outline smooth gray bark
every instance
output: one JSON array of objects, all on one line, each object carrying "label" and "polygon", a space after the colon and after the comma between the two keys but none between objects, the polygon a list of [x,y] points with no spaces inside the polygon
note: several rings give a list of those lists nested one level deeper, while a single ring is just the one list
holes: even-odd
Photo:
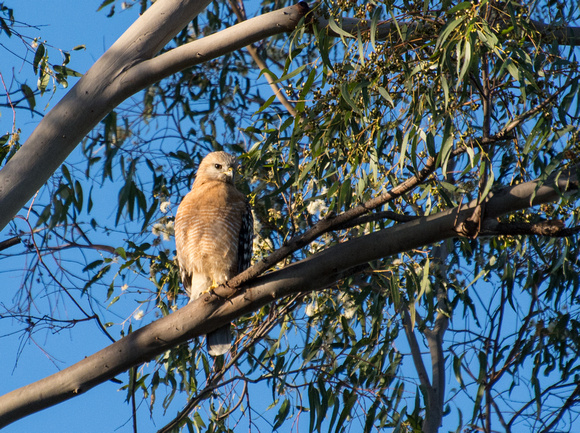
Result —
[{"label": "smooth gray bark", "polygon": [[[457,223],[469,217],[477,203],[467,205],[408,222],[336,245],[285,268],[257,278],[241,288],[221,286],[216,289],[217,296],[207,295],[171,314],[140,329],[98,352],[55,374],[0,397],[0,428],[28,415],[78,395],[110,379],[136,365],[150,360],[168,349],[197,336],[206,334],[242,315],[256,310],[273,301],[295,293],[324,289],[341,278],[354,272],[356,268],[373,260],[417,248],[457,236],[455,229]],[[505,189],[491,195],[486,204],[486,220],[493,220],[502,215],[542,203],[557,201],[563,192],[578,191],[578,175],[574,172],[570,172],[541,186],[538,182],[529,182]]]}]

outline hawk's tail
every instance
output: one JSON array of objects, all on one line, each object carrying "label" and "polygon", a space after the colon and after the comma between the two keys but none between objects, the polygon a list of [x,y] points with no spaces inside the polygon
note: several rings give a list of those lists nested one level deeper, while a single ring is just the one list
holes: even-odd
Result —
[{"label": "hawk's tail", "polygon": [[231,346],[232,336],[231,329],[231,325],[229,324],[212,332],[207,335],[207,346],[209,354],[214,357],[227,353]]}]

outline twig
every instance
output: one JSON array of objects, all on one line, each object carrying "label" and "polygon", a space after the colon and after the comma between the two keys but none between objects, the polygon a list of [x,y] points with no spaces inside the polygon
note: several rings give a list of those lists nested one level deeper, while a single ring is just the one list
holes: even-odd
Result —
[{"label": "twig", "polygon": [[[280,102],[293,117],[296,117],[298,114],[290,101],[285,96],[281,88],[279,88],[274,79],[268,72],[264,72],[264,77],[272,89],[276,97]],[[256,64],[261,71],[266,71],[269,69],[264,61],[259,54],[257,48],[252,44],[245,47]],[[247,20],[243,5],[237,4],[236,0],[229,0],[229,3],[239,22]]]},{"label": "twig", "polygon": [[13,237],[8,239],[1,242],[0,243],[0,251],[2,251],[17,244],[21,242],[21,238],[19,236],[15,236]]},{"label": "twig", "polygon": [[0,80],[6,92],[6,96],[10,107],[11,107],[13,117],[12,122],[12,134],[13,136],[16,132],[16,115],[15,108],[12,102],[9,91],[4,81],[4,79],[2,74],[0,71]]},{"label": "twig", "polygon": [[92,318],[97,322],[98,326],[105,335],[114,343],[116,341],[110,334],[106,329],[102,322],[97,314],[89,315],[72,295],[68,289],[59,281],[44,261],[42,255],[38,246],[34,238],[34,232],[31,225],[29,221],[23,217],[17,215],[16,217],[24,220],[28,226],[30,230],[31,234],[31,240],[37,254],[39,262],[43,265],[47,272],[53,280],[66,294],[78,309],[88,318]]},{"label": "twig", "polygon": [[481,234],[489,236],[503,235],[507,236],[530,235],[554,237],[567,237],[572,236],[580,232],[580,226],[565,228],[563,222],[559,220],[551,220],[534,223],[518,222],[503,223],[495,221],[490,221],[485,224]]}]

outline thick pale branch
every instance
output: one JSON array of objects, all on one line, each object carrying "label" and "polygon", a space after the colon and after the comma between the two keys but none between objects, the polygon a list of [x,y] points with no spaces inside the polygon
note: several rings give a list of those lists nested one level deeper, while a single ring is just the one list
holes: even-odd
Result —
[{"label": "thick pale branch", "polygon": [[141,82],[146,79],[147,84],[151,84],[174,73],[242,48],[271,36],[282,33],[293,31],[299,22],[309,10],[308,6],[304,1],[295,5],[271,12],[242,22],[216,33],[180,46],[149,60],[142,62],[127,72],[122,81],[131,86],[134,81]]},{"label": "thick pale branch", "polygon": [[[580,27],[547,24],[536,20],[529,20],[529,24],[541,35],[544,42],[550,42],[557,41],[560,45],[573,46],[580,45]],[[385,40],[391,38],[395,38],[399,39],[399,31],[403,30],[407,33],[418,33],[423,30],[427,30],[431,27],[443,27],[446,22],[415,22],[403,21],[386,20],[377,22],[375,40]],[[353,38],[357,36],[357,33],[365,34],[371,31],[371,25],[370,20],[347,17],[343,17],[336,20],[338,26],[345,32],[350,34]],[[335,37],[342,36],[330,28],[329,18],[322,16],[316,18],[315,22],[318,29],[326,29],[329,35]],[[506,20],[503,24],[504,28],[512,25],[511,21]],[[415,41],[423,45],[424,41],[420,39]],[[413,43],[411,39],[407,41]],[[437,35],[438,31],[433,32]]]},{"label": "thick pale branch", "polygon": [[[244,314],[254,311],[275,300],[296,293],[320,290],[348,275],[352,274],[357,267],[373,260],[406,251],[456,236],[455,225],[457,218],[472,214],[475,203],[438,213],[336,245],[283,269],[260,277],[241,288],[222,286],[215,289],[217,296],[207,295],[171,314],[140,329],[97,353],[58,373],[0,397],[0,428],[20,418],[78,395],[136,365],[149,360],[168,349],[186,341],[192,337],[205,334]],[[489,219],[537,204],[559,200],[561,192],[578,190],[578,180],[576,173],[566,173],[550,183],[529,182],[505,189],[490,195],[486,205],[486,214]]]},{"label": "thick pale branch", "polygon": [[272,35],[292,31],[308,10],[308,6],[303,3],[248,20],[218,33],[195,41],[153,57],[166,43],[206,7],[209,1],[164,0],[156,2],[130,27],[43,119],[25,143],[0,171],[0,230],[4,228],[34,194],[50,177],[77,145],[107,114],[128,97],[165,77],[186,68],[220,56]]}]

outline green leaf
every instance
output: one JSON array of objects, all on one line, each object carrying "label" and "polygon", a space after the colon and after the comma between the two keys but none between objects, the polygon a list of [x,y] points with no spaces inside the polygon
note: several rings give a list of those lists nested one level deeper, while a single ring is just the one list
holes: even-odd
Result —
[{"label": "green leaf", "polygon": [[315,79],[317,74],[315,69],[312,69],[309,74],[307,79],[303,86],[302,90],[300,95],[301,99],[305,98],[310,90]]},{"label": "green leaf", "polygon": [[27,85],[26,84],[22,84],[21,86],[21,90],[23,93],[26,99],[28,104],[31,111],[34,110],[36,103],[34,93],[31,88]]},{"label": "green leaf", "polygon": [[269,97],[267,101],[265,101],[263,105],[257,110],[255,114],[256,114],[260,113],[270,106],[275,99],[276,99],[276,95],[273,95]]},{"label": "green leaf", "polygon": [[103,264],[105,262],[102,260],[95,260],[87,265],[83,268],[82,272],[86,272],[99,266]]},{"label": "green leaf", "polygon": [[290,403],[288,399],[285,399],[282,404],[275,418],[274,424],[272,428],[272,430],[276,430],[283,424],[287,417],[290,409]]},{"label": "green leaf", "polygon": [[408,131],[407,131],[403,137],[401,146],[400,151],[400,155],[398,163],[399,170],[403,170],[404,169],[407,158],[407,149],[410,137],[415,135],[415,128],[413,127]]},{"label": "green leaf", "polygon": [[435,50],[439,50],[443,45],[457,26],[459,26],[467,17],[463,15],[462,17],[456,18],[447,24],[443,30],[440,34],[438,38],[435,46]]},{"label": "green leaf", "polygon": [[464,353],[461,357],[453,356],[453,368],[456,380],[457,380],[461,388],[464,389],[465,385],[462,378],[461,371],[461,366],[462,360],[465,355]]},{"label": "green leaf", "polygon": [[448,15],[451,15],[461,10],[469,9],[473,7],[474,6],[473,2],[469,1],[467,2],[462,2],[458,4],[445,13]]},{"label": "green leaf", "polygon": [[75,201],[74,199],[75,207],[79,213],[80,212],[81,212],[84,200],[83,195],[83,191],[81,183],[77,180],[74,185],[75,193]]},{"label": "green leaf", "polygon": [[297,68],[291,72],[272,82],[272,84],[277,84],[283,81],[286,81],[294,77],[302,72],[307,66],[308,65],[302,65]]},{"label": "green leaf", "polygon": [[[310,426],[309,431],[313,432],[317,423],[317,416],[320,420],[321,415],[323,419],[324,415],[320,413],[321,408],[320,403],[319,397],[319,393],[315,386],[314,387],[311,383],[308,387],[308,396],[310,408]],[[321,424],[322,420],[319,421]]]},{"label": "green leaf", "polygon": [[342,394],[344,403],[343,409],[338,420],[337,426],[335,432],[338,433],[343,429],[345,421],[350,415],[353,407],[357,400],[357,396],[355,392],[347,391],[349,390],[344,390]]},{"label": "green leaf", "polygon": [[39,75],[40,73],[39,78],[37,84],[39,91],[40,89],[41,95],[43,95],[46,90],[47,87],[50,82],[50,75],[43,69],[41,69]]},{"label": "green leaf", "polygon": [[115,296],[109,303],[107,306],[107,308],[111,307],[114,304],[120,299],[120,296]]},{"label": "green leaf", "polygon": [[370,39],[372,50],[376,52],[377,51],[376,40],[377,28],[379,20],[381,16],[382,8],[376,8],[373,13],[371,20],[370,35]]},{"label": "green leaf", "polygon": [[43,59],[45,55],[45,49],[44,44],[39,44],[36,50],[35,55],[33,61],[33,68],[35,75],[39,73],[39,65],[40,63]]},{"label": "green leaf", "polygon": [[342,97],[348,104],[352,109],[354,111],[359,114],[361,114],[359,109],[357,105],[351,97],[348,86],[348,83],[343,83],[340,87],[340,92]]},{"label": "green leaf", "polygon": [[64,66],[54,65],[53,67],[54,71],[59,73],[66,77],[67,76],[81,77],[84,75],[83,74]]},{"label": "green leaf", "polygon": [[12,37],[12,33],[9,27],[6,23],[6,21],[2,18],[0,18],[0,28],[6,33],[8,37]]},{"label": "green leaf", "polygon": [[[456,85],[456,90],[459,89],[465,75],[469,69],[471,64],[471,43],[469,39],[466,39],[463,44],[464,49],[461,57],[457,57],[463,59],[462,67]],[[457,47],[461,46],[458,43]]]},{"label": "green leaf", "polygon": [[395,106],[393,101],[391,97],[385,88],[379,86],[378,89],[379,92],[383,98],[389,102],[392,108]]},{"label": "green leaf", "polygon": [[[487,176],[486,183],[483,190],[480,195],[479,199],[479,203],[483,202],[487,197],[494,184],[495,178],[494,174],[492,169],[490,168]],[[485,165],[482,165],[482,170],[484,166]]]},{"label": "green leaf", "polygon": [[336,23],[332,17],[331,16],[328,22],[329,22],[330,29],[342,38],[344,37],[349,38],[354,38],[354,36],[344,30]]},{"label": "green leaf", "polygon": [[104,0],[98,8],[97,7],[97,12],[101,10],[105,7],[115,2],[115,0]]}]

